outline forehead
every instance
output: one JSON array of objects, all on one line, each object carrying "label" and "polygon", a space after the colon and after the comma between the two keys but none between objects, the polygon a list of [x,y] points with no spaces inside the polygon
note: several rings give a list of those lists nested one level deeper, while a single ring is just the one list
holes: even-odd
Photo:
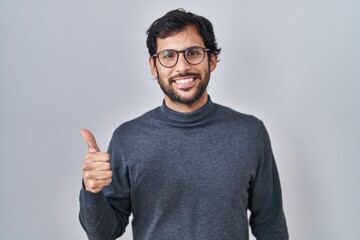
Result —
[{"label": "forehead", "polygon": [[203,39],[194,26],[187,26],[185,29],[180,32],[170,36],[166,38],[157,38],[157,52],[166,49],[183,50],[189,47],[196,46],[198,46],[205,47]]}]

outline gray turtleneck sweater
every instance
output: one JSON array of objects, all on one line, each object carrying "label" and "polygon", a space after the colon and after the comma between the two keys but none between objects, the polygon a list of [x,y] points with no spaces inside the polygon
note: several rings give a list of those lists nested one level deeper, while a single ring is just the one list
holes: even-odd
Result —
[{"label": "gray turtleneck sweater", "polygon": [[[163,105],[133,120],[123,124],[114,132],[108,151],[111,157],[111,166],[113,173],[113,180],[110,186],[104,188],[102,192],[94,194],[82,189],[80,195],[80,221],[90,240],[114,240],[123,234],[128,223],[128,217],[132,214],[133,240],[245,240],[249,238],[248,227],[250,223],[252,234],[259,240],[288,240],[288,233],[282,206],[280,182],[267,131],[261,121],[252,116],[242,114],[214,103],[209,99],[208,104],[193,113],[183,113],[175,112]],[[250,222],[247,214],[250,209]]]}]

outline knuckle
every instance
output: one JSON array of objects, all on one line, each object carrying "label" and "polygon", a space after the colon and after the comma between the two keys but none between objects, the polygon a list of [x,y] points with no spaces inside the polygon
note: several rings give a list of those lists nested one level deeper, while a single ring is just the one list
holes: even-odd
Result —
[{"label": "knuckle", "polygon": [[89,170],[90,170],[90,168],[88,164],[84,163],[82,168],[84,171]]},{"label": "knuckle", "polygon": [[92,189],[96,189],[98,187],[96,182],[94,181],[89,181],[88,184],[89,188]]},{"label": "knuckle", "polygon": [[85,156],[84,160],[87,161],[85,160],[90,160],[91,158],[91,154],[89,153],[86,155]]},{"label": "knuckle", "polygon": [[111,166],[109,162],[106,162],[105,165],[106,169],[110,170]]},{"label": "knuckle", "polygon": [[84,172],[84,178],[87,179],[91,179],[92,177],[92,176],[91,172]]}]

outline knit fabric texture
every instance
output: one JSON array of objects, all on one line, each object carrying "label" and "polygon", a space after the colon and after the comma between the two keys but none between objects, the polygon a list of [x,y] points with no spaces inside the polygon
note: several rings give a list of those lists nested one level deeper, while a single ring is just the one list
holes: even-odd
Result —
[{"label": "knit fabric texture", "polygon": [[[108,149],[113,175],[113,182],[99,193],[90,193],[83,188],[80,193],[80,221],[90,240],[114,240],[123,234],[128,223],[129,214],[133,214],[132,228],[134,240],[249,240],[249,223],[254,236],[259,240],[288,240],[288,233],[282,203],[280,182],[268,134],[262,122],[253,116],[243,114],[226,107],[216,104],[209,98],[207,104],[197,111],[190,113],[180,113],[167,108],[165,104],[135,119],[123,124],[115,130]],[[248,219],[248,209],[251,215]]]}]

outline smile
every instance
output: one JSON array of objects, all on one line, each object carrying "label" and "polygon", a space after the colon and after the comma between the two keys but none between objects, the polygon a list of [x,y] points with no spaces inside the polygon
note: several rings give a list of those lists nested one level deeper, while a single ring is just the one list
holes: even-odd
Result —
[{"label": "smile", "polygon": [[182,85],[182,84],[186,84],[190,83],[194,81],[194,78],[186,78],[188,79],[183,79],[175,80],[176,83]]}]

